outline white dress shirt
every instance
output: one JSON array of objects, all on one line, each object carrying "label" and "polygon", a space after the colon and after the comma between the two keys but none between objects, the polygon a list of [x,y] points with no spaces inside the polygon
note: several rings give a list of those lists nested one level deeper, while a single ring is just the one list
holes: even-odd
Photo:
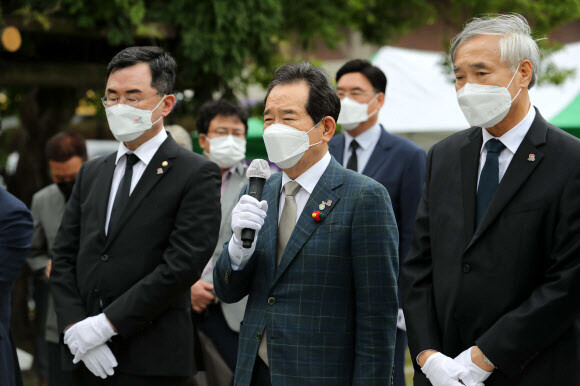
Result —
[{"label": "white dress shirt", "polygon": [[479,185],[479,179],[486,160],[487,152],[485,145],[489,140],[495,138],[501,141],[505,147],[500,153],[498,158],[499,174],[499,181],[500,183],[512,159],[530,128],[535,118],[536,112],[534,107],[530,104],[530,108],[526,116],[515,126],[500,137],[497,138],[490,134],[487,130],[482,128],[483,141],[480,156],[478,176],[478,187]]},{"label": "white dress shirt", "polygon": [[351,156],[351,152],[350,145],[353,140],[356,140],[359,146],[356,152],[357,156],[357,168],[359,173],[362,173],[368,162],[377,144],[383,129],[378,122],[376,124],[356,137],[353,137],[345,130],[345,145],[343,159],[343,165],[345,168]]},{"label": "white dress shirt", "polygon": [[[295,195],[295,199],[297,208],[296,221],[297,222],[306,205],[309,198],[318,182],[330,163],[331,159],[330,153],[328,152],[323,156],[324,157],[293,181],[299,183],[301,187]],[[251,248],[247,249],[244,248],[234,242],[234,236],[231,237],[228,249],[230,258],[230,262],[233,270],[243,269],[246,264],[253,253],[255,249],[256,242],[253,243]],[[284,184],[293,180],[283,172],[280,196],[279,201],[278,224],[279,224],[284,206],[286,194],[285,195]]]},{"label": "white dress shirt", "polygon": [[126,158],[124,155],[128,153],[133,153],[140,159],[133,167],[133,173],[131,182],[130,195],[142,176],[147,166],[161,145],[168,136],[166,130],[163,128],[157,135],[141,145],[133,151],[129,150],[122,141],[120,143],[116,158],[116,165],[113,177],[108,203],[105,230],[107,235],[112,209],[117,191],[125,172]]}]

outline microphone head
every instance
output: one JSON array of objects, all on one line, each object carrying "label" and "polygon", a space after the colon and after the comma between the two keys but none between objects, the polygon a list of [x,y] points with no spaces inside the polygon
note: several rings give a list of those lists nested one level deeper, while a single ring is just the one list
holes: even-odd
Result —
[{"label": "microphone head", "polygon": [[266,180],[270,177],[271,173],[269,164],[266,160],[260,159],[254,159],[249,166],[246,174],[248,178],[256,177],[266,179]]}]

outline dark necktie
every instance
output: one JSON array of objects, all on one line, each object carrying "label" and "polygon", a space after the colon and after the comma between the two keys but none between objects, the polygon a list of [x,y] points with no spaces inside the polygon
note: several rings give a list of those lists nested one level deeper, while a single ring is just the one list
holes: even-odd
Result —
[{"label": "dark necktie", "polygon": [[117,225],[123,211],[129,201],[130,191],[133,173],[133,166],[140,160],[136,155],[131,153],[132,154],[126,154],[126,161],[125,172],[117,191],[112,209],[109,223],[108,234],[111,234]]},{"label": "dark necktie", "polygon": [[480,176],[479,185],[477,192],[477,207],[476,226],[479,225],[499,185],[499,164],[498,162],[499,154],[506,146],[500,141],[496,139],[490,139],[485,145],[487,152],[485,163]]},{"label": "dark necktie", "polygon": [[356,172],[358,171],[358,163],[356,150],[360,147],[356,140],[352,140],[349,147],[351,151],[351,155],[349,159],[347,164],[347,168]]}]

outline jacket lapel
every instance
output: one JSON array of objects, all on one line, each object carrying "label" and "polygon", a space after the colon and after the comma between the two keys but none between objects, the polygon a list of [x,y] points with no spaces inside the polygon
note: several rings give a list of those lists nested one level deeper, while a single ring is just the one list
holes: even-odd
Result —
[{"label": "jacket lapel", "polygon": [[483,139],[481,132],[481,128],[474,128],[472,133],[470,133],[465,143],[461,148],[460,153],[462,196],[463,202],[464,228],[465,246],[469,243],[473,236],[475,231],[476,190],[479,161]]},{"label": "jacket lapel", "polygon": [[[167,166],[162,166],[163,161],[174,159],[175,159],[178,148],[178,144],[169,136],[163,143],[154,155],[134,189],[126,206],[120,218],[118,226],[108,235],[106,247],[107,249],[123,227],[124,224],[130,217],[150,191],[167,173],[171,168],[172,162],[168,161]],[[159,168],[162,172],[158,173]]]},{"label": "jacket lapel", "polygon": [[384,126],[380,125],[381,131],[379,139],[362,173],[364,175],[374,178],[375,174],[380,167],[384,165],[383,159],[385,158],[385,151],[391,147],[390,141],[388,140],[389,134],[383,127]]},{"label": "jacket lapel", "polygon": [[267,273],[267,283],[271,283],[274,277],[276,269],[277,232],[278,226],[278,220],[279,200],[282,177],[282,173],[276,173],[267,181],[267,189],[264,189],[263,199],[267,201],[268,205],[267,217],[259,236],[262,244],[265,257],[265,261]]},{"label": "jacket lapel", "polygon": [[[543,158],[543,154],[536,148],[546,142],[547,123],[536,109],[536,116],[533,123],[524,139],[520,145],[508,167],[488,208],[468,247],[474,244],[495,220],[535,169],[540,163]],[[530,153],[534,155],[534,162],[528,161]]]},{"label": "jacket lapel", "polygon": [[99,176],[99,181],[96,185],[97,206],[99,233],[102,242],[106,239],[105,228],[110,193],[113,177],[116,165],[115,162],[117,151],[104,159],[102,168],[101,168]]},{"label": "jacket lapel", "polygon": [[[315,230],[324,222],[324,219],[319,222],[315,221],[312,217],[312,211],[319,210],[319,206],[322,201],[332,200],[332,205],[323,209],[327,216],[335,207],[340,198],[333,190],[342,184],[344,175],[342,167],[332,158],[330,163],[318,182],[308,200],[292,233],[275,274],[274,280],[272,286],[277,282]],[[272,250],[276,251],[276,245]]]}]

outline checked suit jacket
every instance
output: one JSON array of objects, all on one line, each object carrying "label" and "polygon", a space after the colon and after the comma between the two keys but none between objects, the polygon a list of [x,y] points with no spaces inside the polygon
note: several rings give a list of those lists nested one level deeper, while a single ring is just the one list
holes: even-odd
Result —
[{"label": "checked suit jacket", "polygon": [[[235,386],[249,386],[261,338],[267,329],[269,363],[272,384],[277,386],[292,385],[388,385],[391,381],[396,331],[398,255],[398,231],[389,196],[385,188],[374,180],[343,168],[333,158],[313,191],[296,225],[277,268],[276,259],[279,203],[282,173],[274,174],[264,186],[263,199],[268,202],[267,218],[258,235],[256,249],[244,269],[236,271],[232,269],[226,244],[214,270],[214,285],[218,297],[224,302],[235,302],[250,294],[241,328]],[[333,201],[324,210],[327,216],[318,223],[311,216],[322,201]]]}]

